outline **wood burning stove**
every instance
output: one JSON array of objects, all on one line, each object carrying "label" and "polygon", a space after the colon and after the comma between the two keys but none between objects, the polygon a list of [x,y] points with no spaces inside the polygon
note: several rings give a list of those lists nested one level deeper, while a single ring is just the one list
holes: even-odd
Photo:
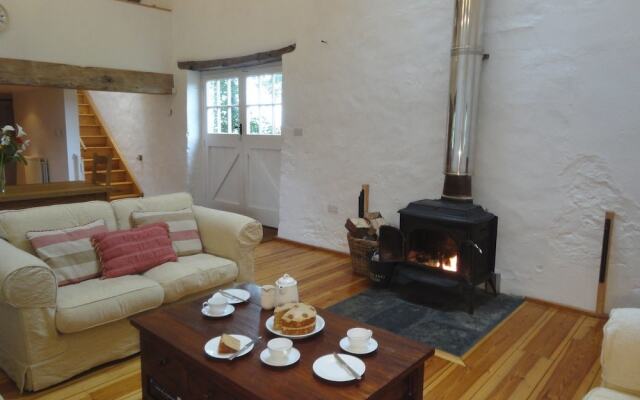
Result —
[{"label": "wood burning stove", "polygon": [[477,285],[487,283],[496,295],[495,257],[498,219],[495,215],[470,202],[459,202],[442,200],[424,200],[413,202],[400,211],[400,230],[404,239],[404,259],[403,266],[423,275],[423,281],[437,285],[456,284],[462,287],[467,296],[468,312],[473,313],[473,295]]}]

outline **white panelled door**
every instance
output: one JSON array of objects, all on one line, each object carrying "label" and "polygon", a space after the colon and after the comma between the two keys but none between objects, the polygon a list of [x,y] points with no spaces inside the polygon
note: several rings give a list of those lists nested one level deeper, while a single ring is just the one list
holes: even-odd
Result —
[{"label": "white panelled door", "polygon": [[283,81],[280,67],[270,67],[246,71],[237,71],[222,73],[203,73],[203,109],[207,163],[207,177],[206,188],[208,198],[212,207],[251,216],[267,226],[278,227],[278,219],[279,196],[282,112],[282,87]]}]

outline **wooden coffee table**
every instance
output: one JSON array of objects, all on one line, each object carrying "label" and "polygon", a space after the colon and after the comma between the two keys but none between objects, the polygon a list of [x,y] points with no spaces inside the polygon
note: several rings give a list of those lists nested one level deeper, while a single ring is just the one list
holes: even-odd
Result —
[{"label": "wooden coffee table", "polygon": [[[266,346],[266,342],[275,336],[265,329],[265,321],[273,313],[263,311],[259,305],[259,289],[254,285],[240,285],[253,293],[250,302],[238,305],[233,315],[220,319],[206,319],[200,314],[202,300],[165,307],[133,318],[131,323],[140,330],[141,346],[143,398],[162,400],[264,399],[275,400],[328,399],[422,399],[424,363],[434,353],[434,349],[417,342],[396,335],[382,329],[357,322],[321,309],[317,311],[326,321],[325,329],[313,337],[294,341],[294,346],[300,350],[301,358],[295,365],[283,368],[268,367],[260,361],[259,354]],[[325,381],[313,374],[312,365],[319,356],[341,351],[338,344],[348,329],[355,326],[364,326],[372,329],[379,344],[378,350],[371,355],[361,357],[366,365],[366,372],[360,382],[338,384]],[[260,336],[264,337],[250,353],[231,361],[210,359],[203,351],[206,341],[223,333],[241,334],[254,338]]]}]

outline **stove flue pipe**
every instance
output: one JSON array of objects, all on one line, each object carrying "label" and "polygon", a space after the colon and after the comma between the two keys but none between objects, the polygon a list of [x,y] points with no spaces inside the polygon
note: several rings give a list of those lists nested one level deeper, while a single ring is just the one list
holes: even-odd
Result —
[{"label": "stove flue pipe", "polygon": [[445,179],[442,197],[449,200],[472,201],[471,181],[473,154],[473,138],[476,128],[480,75],[484,53],[482,42],[485,0],[456,0],[455,9],[450,72],[449,106],[447,134],[447,147],[445,165]]}]

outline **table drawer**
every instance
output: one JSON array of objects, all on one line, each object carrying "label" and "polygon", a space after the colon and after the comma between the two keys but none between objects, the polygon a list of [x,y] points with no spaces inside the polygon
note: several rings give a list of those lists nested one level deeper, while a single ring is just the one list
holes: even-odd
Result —
[{"label": "table drawer", "polygon": [[182,361],[175,356],[175,354],[159,343],[151,339],[143,339],[141,344],[142,350],[142,373],[143,384],[148,390],[146,391],[152,399],[163,400],[177,399],[180,398],[184,400],[188,398],[183,392],[187,385],[187,371]]}]

